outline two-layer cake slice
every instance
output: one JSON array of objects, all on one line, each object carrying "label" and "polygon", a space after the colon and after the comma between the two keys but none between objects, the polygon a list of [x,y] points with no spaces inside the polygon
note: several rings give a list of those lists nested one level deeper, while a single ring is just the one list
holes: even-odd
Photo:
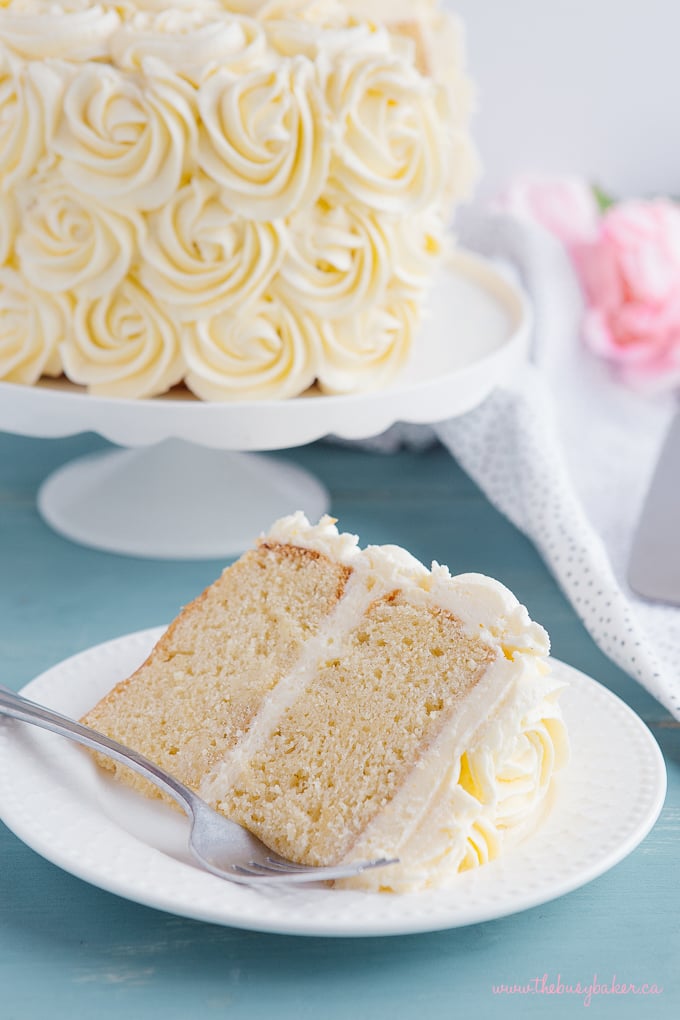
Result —
[{"label": "two-layer cake slice", "polygon": [[[248,827],[275,850],[297,861],[318,864],[377,855],[399,856],[401,864],[361,875],[351,884],[367,888],[405,891],[444,883],[458,872],[496,857],[507,838],[534,823],[546,801],[553,775],[566,758],[567,741],[557,701],[560,685],[549,676],[547,636],[508,590],[490,578],[474,574],[452,577],[444,566],[427,569],[402,549],[385,546],[360,549],[354,536],[339,534],[330,517],[313,526],[300,513],[277,522],[266,536],[177,617],[140,669],[117,687],[86,716],[85,722],[146,754],[197,791],[217,809]],[[145,792],[154,792],[139,778],[102,757],[102,763]]]}]

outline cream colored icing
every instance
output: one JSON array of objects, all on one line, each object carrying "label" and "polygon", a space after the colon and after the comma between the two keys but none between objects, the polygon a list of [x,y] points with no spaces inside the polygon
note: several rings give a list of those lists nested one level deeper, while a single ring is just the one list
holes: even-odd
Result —
[{"label": "cream colored icing", "polygon": [[439,196],[446,182],[448,159],[448,139],[437,113],[435,85],[393,55],[344,54],[334,65],[328,76],[326,90],[330,112],[337,138],[330,178],[355,199],[372,208],[402,215],[412,213],[425,207],[434,195]]},{"label": "cream colored icing", "polygon": [[7,193],[36,170],[39,160],[45,156],[52,140],[62,88],[61,78],[52,68],[37,62],[24,64],[14,55],[0,47],[0,191]]},{"label": "cream colored icing", "polygon": [[263,29],[254,19],[237,17],[226,19],[219,8],[192,8],[188,10],[174,8],[151,12],[139,12],[124,22],[110,37],[111,60],[119,67],[132,70],[144,70],[145,61],[150,57],[160,60],[168,67],[198,85],[204,76],[219,67],[228,69],[230,74],[242,74],[254,68],[264,57],[267,43]]},{"label": "cream colored icing", "polygon": [[60,344],[66,334],[71,310],[70,302],[61,295],[36,294],[21,275],[9,267],[0,269],[0,378],[27,385],[35,383],[41,375],[58,376],[61,371]]},{"label": "cream colored icing", "polygon": [[95,299],[79,298],[75,303],[72,332],[60,346],[64,367],[70,378],[89,387],[91,392],[103,396],[135,396],[162,393],[181,379],[186,369],[175,324],[165,315],[151,296],[128,276],[113,291]]},{"label": "cream colored icing", "polygon": [[52,171],[33,177],[29,183],[19,189],[20,229],[16,242],[16,249],[25,277],[35,288],[54,293],[70,292],[88,297],[100,297],[115,288],[128,273],[133,259],[138,235],[142,228],[141,219],[134,214],[127,216],[106,207],[71,186],[59,172]]},{"label": "cream colored icing", "polygon": [[302,510],[279,519],[270,528],[267,533],[260,536],[260,542],[296,545],[303,548],[315,550],[344,565],[354,566],[360,554],[358,536],[348,533],[340,533],[336,526],[336,519],[328,515],[323,515],[317,524],[311,524]]},{"label": "cream colored icing", "polygon": [[280,297],[268,292],[262,298],[237,310],[229,310],[210,319],[187,323],[182,334],[182,350],[187,363],[186,384],[198,396],[205,400],[221,401],[232,400],[277,399],[292,397],[307,389],[318,375],[320,340],[316,323]]},{"label": "cream colored icing", "polygon": [[81,65],[65,87],[62,112],[53,143],[54,152],[61,158],[61,171],[73,186],[94,197],[102,206],[137,211],[156,209],[170,200],[176,192],[196,144],[197,130],[191,89],[179,77],[168,72],[163,64],[149,59],[146,66],[154,71],[142,83],[112,67],[88,63]]},{"label": "cream colored icing", "polygon": [[272,220],[283,217],[317,200],[327,176],[330,153],[329,124],[314,66],[303,57],[286,58],[242,77],[221,68],[202,83],[198,93],[198,105],[201,121],[198,161],[201,168],[221,186],[226,203],[243,215],[258,220]]},{"label": "cream colored icing", "polygon": [[0,193],[0,267],[9,261],[14,248],[15,238],[18,221],[18,216],[14,196]]},{"label": "cream colored icing", "polygon": [[149,215],[146,230],[140,240],[141,263],[140,278],[149,291],[159,299],[172,305],[177,316],[184,321],[193,321],[238,307],[262,295],[271,283],[283,258],[286,233],[282,222],[258,222],[239,216],[223,202],[219,186],[207,177],[196,175],[173,196],[165,206]]},{"label": "cream colored icing", "polygon": [[[170,322],[181,350],[169,363],[191,365],[188,385],[203,400],[282,399],[302,393],[314,380],[325,393],[344,393],[386,386],[405,365],[415,340],[422,305],[441,257],[443,225],[466,187],[469,104],[463,58],[456,40],[455,70],[423,61],[421,40],[395,20],[395,11],[328,0],[21,0],[2,0],[0,7],[0,194],[18,196],[0,235],[0,260],[20,274],[26,286],[74,304],[142,283],[159,320]],[[95,339],[87,343],[67,325],[65,372],[75,381],[132,397],[152,396],[177,376],[165,360],[168,344],[158,345],[159,370],[119,375],[118,356],[130,333],[109,337],[118,353],[107,366]],[[436,5],[414,5],[419,32],[432,37]],[[35,365],[33,339],[26,333],[26,360]]]},{"label": "cream colored icing", "polygon": [[321,319],[335,319],[354,314],[384,298],[394,262],[391,238],[396,231],[372,211],[365,208],[322,199],[314,206],[295,218],[288,236],[287,252],[281,268],[279,285],[285,289],[290,298]]},{"label": "cream colored icing", "polygon": [[318,374],[318,384],[323,393],[338,394],[377,389],[392,382],[407,362],[411,351],[418,322],[418,307],[412,300],[390,288],[381,302],[357,314],[322,322],[320,329],[323,347],[323,354]]},{"label": "cream colored icing", "polygon": [[22,2],[0,11],[0,39],[7,48],[25,59],[63,58],[80,61],[90,60],[106,56],[109,51],[109,39],[120,22],[119,15],[113,10],[97,5],[74,10],[36,0],[22,0]]}]

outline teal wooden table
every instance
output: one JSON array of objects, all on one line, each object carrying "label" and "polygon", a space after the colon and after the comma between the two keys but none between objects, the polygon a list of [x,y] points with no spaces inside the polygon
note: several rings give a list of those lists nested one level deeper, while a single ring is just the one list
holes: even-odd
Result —
[{"label": "teal wooden table", "polygon": [[[359,533],[363,542],[401,544],[427,563],[434,558],[456,570],[492,573],[512,588],[551,633],[554,654],[610,687],[647,721],[662,749],[670,778],[666,805],[653,831],[635,852],[602,877],[560,899],[513,916],[470,927],[429,934],[366,939],[334,939],[263,935],[183,919],[129,902],[80,881],[37,856],[0,823],[0,1020],[224,1018],[324,1020],[477,1017],[481,1018],[594,1016],[629,1017],[680,1017],[680,886],[677,866],[680,829],[680,727],[648,694],[604,657],[589,638],[530,543],[500,516],[442,448],[384,456],[319,443],[284,455],[315,473],[330,489],[333,511],[343,529]],[[107,445],[93,435],[47,442],[0,435],[0,680],[17,689],[47,667],[98,642],[164,622],[217,575],[223,563],[146,561],[87,550],[58,537],[39,519],[34,502],[38,485],[51,470],[78,455]],[[557,991],[560,983],[593,983],[653,983],[663,990],[656,996],[596,994],[590,999]],[[494,991],[500,985],[525,987],[514,994]]]}]

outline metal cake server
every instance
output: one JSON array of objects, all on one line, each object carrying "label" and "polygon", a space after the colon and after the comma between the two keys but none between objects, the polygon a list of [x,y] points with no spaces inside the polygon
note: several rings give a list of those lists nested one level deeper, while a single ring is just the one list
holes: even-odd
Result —
[{"label": "metal cake server", "polygon": [[191,823],[189,845],[193,855],[201,866],[219,877],[241,884],[256,884],[262,881],[282,883],[305,883],[350,877],[365,870],[397,863],[397,859],[382,859],[320,867],[297,864],[273,852],[246,829],[215,811],[192,791],[145,757],[88,727],[33,702],[0,685],[0,713],[54,732],[113,758],[142,775],[175,800],[187,814]]},{"label": "metal cake server", "polygon": [[628,580],[632,588],[639,594],[650,599],[668,602],[680,605],[680,410],[673,419],[662,448],[633,541],[628,570]]}]

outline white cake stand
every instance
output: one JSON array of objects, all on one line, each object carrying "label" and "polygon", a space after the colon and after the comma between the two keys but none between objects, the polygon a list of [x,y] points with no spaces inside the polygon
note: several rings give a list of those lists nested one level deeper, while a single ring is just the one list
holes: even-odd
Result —
[{"label": "white cake stand", "polygon": [[250,452],[292,448],[332,434],[345,439],[363,439],[377,435],[396,422],[427,424],[460,415],[476,406],[524,360],[528,345],[531,315],[524,293],[491,263],[467,252],[456,253],[434,291],[430,313],[410,362],[395,386],[370,394],[328,397],[312,393],[292,400],[227,403],[201,402],[183,394],[141,401],[92,397],[68,382],[42,382],[34,388],[0,382],[0,430],[35,437],[60,437],[92,431],[124,448],[77,459],[52,474],[39,490],[38,505],[42,516],[56,531],[79,543],[108,551],[155,558],[214,558],[238,554],[278,517],[301,508],[314,520],[329,508],[328,493],[314,477],[296,466]]}]

